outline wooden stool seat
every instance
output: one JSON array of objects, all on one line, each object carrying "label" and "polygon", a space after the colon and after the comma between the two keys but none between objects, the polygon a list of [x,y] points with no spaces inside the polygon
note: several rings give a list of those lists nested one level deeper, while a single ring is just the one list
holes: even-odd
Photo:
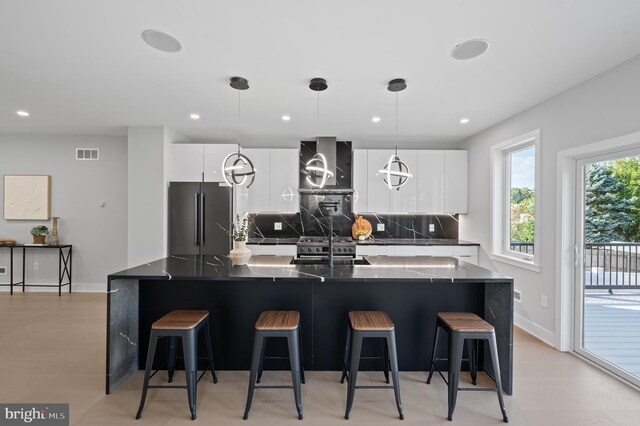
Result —
[{"label": "wooden stool seat", "polygon": [[209,312],[205,310],[176,310],[167,314],[152,324],[152,329],[175,330],[186,330],[194,328],[200,324],[205,319],[209,316]]},{"label": "wooden stool seat", "polygon": [[466,312],[442,312],[438,314],[438,318],[446,327],[455,332],[489,333],[494,332],[494,327],[490,324],[475,314]]},{"label": "wooden stool seat", "polygon": [[394,325],[386,312],[378,311],[353,311],[348,313],[351,326],[354,330],[364,331],[371,330],[389,331],[394,329]]},{"label": "wooden stool seat", "polygon": [[300,320],[300,314],[296,311],[265,311],[260,314],[255,326],[256,330],[270,330],[274,331],[281,330],[293,330],[297,328]]}]

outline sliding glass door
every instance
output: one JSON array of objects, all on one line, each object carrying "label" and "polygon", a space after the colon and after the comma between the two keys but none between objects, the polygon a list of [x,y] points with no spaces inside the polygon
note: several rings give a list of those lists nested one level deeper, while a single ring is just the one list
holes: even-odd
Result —
[{"label": "sliding glass door", "polygon": [[635,385],[640,387],[640,151],[627,151],[588,158],[578,161],[577,173],[576,250],[576,303],[575,322],[576,326],[574,347],[576,352]]}]

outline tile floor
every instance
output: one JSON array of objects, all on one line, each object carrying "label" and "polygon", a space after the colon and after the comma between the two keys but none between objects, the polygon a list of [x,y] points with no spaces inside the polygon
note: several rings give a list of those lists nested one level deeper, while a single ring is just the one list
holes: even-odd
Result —
[{"label": "tile floor", "polygon": [[[335,425],[502,425],[496,397],[490,393],[460,393],[453,423],[446,421],[446,386],[437,376],[430,387],[424,384],[425,372],[401,372],[401,387],[405,416],[405,422],[398,420],[392,390],[358,390],[349,423],[344,420],[345,386],[339,383],[340,374],[336,372],[309,372],[303,389],[304,421],[297,421],[292,392],[288,390],[257,390],[249,420],[242,421],[249,372],[220,371],[217,386],[203,378],[198,389],[198,419],[191,423],[185,392],[181,390],[151,390],[142,419],[135,422],[134,417],[139,400],[142,376],[140,371],[111,395],[104,395],[106,296],[101,294],[66,294],[30,293],[11,296],[0,292],[0,402],[69,402],[72,425],[195,425]],[[514,395],[505,397],[511,425],[640,425],[640,393],[614,379],[570,354],[558,352],[521,331],[516,331]],[[266,372],[262,382],[285,383],[289,378],[288,373]],[[366,373],[358,377],[371,383],[381,380],[382,374]],[[485,376],[480,384],[488,382]]]}]

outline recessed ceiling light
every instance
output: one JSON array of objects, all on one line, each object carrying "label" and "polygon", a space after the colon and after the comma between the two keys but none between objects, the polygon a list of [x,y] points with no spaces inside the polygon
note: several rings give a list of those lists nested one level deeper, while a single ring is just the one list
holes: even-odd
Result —
[{"label": "recessed ceiling light", "polygon": [[200,119],[200,115],[194,113],[190,115],[190,118],[194,120],[196,120]]},{"label": "recessed ceiling light", "polygon": [[180,41],[174,36],[164,32],[158,30],[152,29],[147,29],[141,33],[142,38],[147,44],[156,49],[164,52],[173,53],[180,51],[182,49],[182,45]]},{"label": "recessed ceiling light", "polygon": [[461,119],[460,120],[460,124],[465,124],[469,123],[470,120],[467,118],[463,118]]},{"label": "recessed ceiling light", "polygon": [[372,117],[372,122],[377,123],[381,121],[381,118],[377,116]]},{"label": "recessed ceiling light", "polygon": [[489,45],[488,41],[480,39],[472,39],[461,43],[454,47],[451,54],[454,59],[463,60],[471,59],[476,57],[484,53],[488,49]]},{"label": "recessed ceiling light", "polygon": [[29,117],[29,112],[23,110],[19,110],[15,113],[18,113],[16,114],[22,117]]},{"label": "recessed ceiling light", "polygon": [[284,115],[280,118],[284,121],[290,121],[291,117],[288,115]]}]

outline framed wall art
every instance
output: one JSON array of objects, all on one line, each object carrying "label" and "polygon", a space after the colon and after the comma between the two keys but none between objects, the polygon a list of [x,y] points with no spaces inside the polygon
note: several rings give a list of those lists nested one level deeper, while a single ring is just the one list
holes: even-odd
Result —
[{"label": "framed wall art", "polygon": [[50,220],[50,205],[51,183],[51,176],[47,175],[4,175],[4,193],[3,203],[5,220]]}]

